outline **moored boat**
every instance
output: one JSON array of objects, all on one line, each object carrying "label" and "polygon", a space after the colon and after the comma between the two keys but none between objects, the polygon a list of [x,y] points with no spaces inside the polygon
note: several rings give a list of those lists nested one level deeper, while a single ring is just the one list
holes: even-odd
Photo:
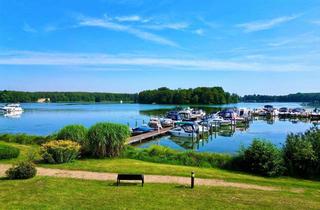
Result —
[{"label": "moored boat", "polygon": [[174,128],[169,131],[170,134],[174,136],[180,137],[184,137],[193,138],[197,137],[198,133],[197,135],[196,127],[191,123],[183,123],[179,124]]},{"label": "moored boat", "polygon": [[0,111],[1,109],[1,111],[6,114],[11,113],[22,113],[23,111],[22,106],[21,108],[20,104],[6,104],[5,106],[1,107]]},{"label": "moored boat", "polygon": [[132,135],[137,135],[145,133],[152,131],[156,130],[155,129],[150,127],[146,124],[142,124],[142,125],[136,128],[133,128],[132,131]]}]

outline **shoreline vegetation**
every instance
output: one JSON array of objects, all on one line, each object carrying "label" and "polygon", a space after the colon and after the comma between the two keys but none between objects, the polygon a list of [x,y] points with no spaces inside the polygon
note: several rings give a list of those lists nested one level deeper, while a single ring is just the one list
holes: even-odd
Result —
[{"label": "shoreline vegetation", "polygon": [[23,103],[40,102],[38,101],[45,102],[64,103],[68,102],[111,103],[116,102],[150,104],[164,104],[179,105],[183,104],[190,105],[194,105],[225,104],[243,102],[252,103],[289,102],[300,102],[310,106],[320,106],[320,93],[299,93],[284,95],[260,95],[258,94],[239,96],[237,94],[226,92],[220,87],[201,87],[185,89],[177,89],[173,90],[166,87],[162,87],[154,90],[145,90],[138,93],[114,93],[92,92],[31,92],[4,90],[0,91],[0,103]]},{"label": "shoreline vegetation", "polygon": [[[257,140],[236,156],[213,153],[199,153],[192,151],[178,151],[159,146],[141,149],[123,145],[124,141],[128,137],[125,125],[99,123],[88,129],[79,125],[70,125],[63,128],[57,133],[46,137],[22,135],[6,134],[0,135],[0,150],[4,155],[14,148],[19,150],[19,156],[0,160],[0,167],[8,169],[14,163],[15,177],[27,175],[29,179],[13,180],[1,176],[0,184],[2,201],[1,205],[5,208],[59,208],[98,209],[106,205],[111,208],[119,208],[119,198],[123,201],[120,207],[132,209],[167,207],[172,205],[168,196],[175,201],[174,209],[199,208],[213,207],[221,208],[258,209],[271,207],[281,209],[301,208],[318,209],[319,205],[319,190],[320,182],[315,177],[319,177],[320,163],[320,130],[310,130],[303,134],[292,134],[288,136],[286,144],[282,150],[265,141]],[[192,191],[188,185],[173,182],[157,184],[150,181],[142,188],[134,183],[127,183],[118,187],[111,181],[85,180],[81,173],[103,172],[108,173],[124,173],[154,175],[158,175],[176,180],[180,178],[189,179],[191,170],[196,173],[196,181],[205,178],[212,182],[225,183],[225,186],[203,186],[198,183]],[[51,169],[61,172],[68,170],[71,178],[44,176],[40,174],[32,179],[35,171],[33,164],[45,170]],[[261,189],[240,188],[235,185],[255,185]],[[73,176],[73,172],[81,174],[80,180]],[[247,166],[244,168],[234,168],[234,166]],[[272,190],[260,190],[268,187]],[[158,196],[148,196],[154,193]]]},{"label": "shoreline vegetation", "polygon": [[[304,133],[292,134],[288,135],[285,143],[281,149],[266,140],[260,139],[254,139],[252,143],[246,148],[241,148],[239,152],[235,155],[214,153],[196,152],[191,150],[181,151],[174,150],[163,146],[155,146],[145,149],[141,149],[126,145],[126,141],[129,137],[129,128],[124,125],[112,123],[97,123],[88,129],[81,125],[69,125],[63,128],[57,133],[52,134],[48,136],[32,136],[25,134],[0,134],[0,141],[40,147],[42,151],[34,156],[40,157],[36,161],[41,163],[44,159],[53,161],[44,161],[55,163],[67,156],[73,156],[65,162],[71,162],[77,159],[86,159],[115,158],[119,157],[157,163],[198,167],[205,168],[217,168],[234,171],[241,171],[266,177],[276,177],[281,176],[302,177],[317,181],[320,177],[320,129],[316,127],[311,128]],[[72,145],[73,141],[77,145]],[[48,155],[53,156],[48,159]],[[64,155],[62,151],[66,152]]]},{"label": "shoreline vegetation", "polygon": [[220,87],[203,87],[184,89],[180,89],[172,90],[166,87],[162,87],[154,90],[145,90],[138,93],[111,93],[89,92],[33,92],[11,91],[6,90],[0,91],[0,103],[46,102],[92,102],[96,103],[103,102],[126,102],[146,104],[195,104],[193,105],[202,104],[221,104],[236,103],[240,100],[238,95],[226,92]]},{"label": "shoreline vegetation", "polygon": [[320,93],[294,93],[296,94],[280,95],[255,95],[257,94],[251,95],[246,95],[242,97],[241,98],[241,102],[259,102],[263,103],[272,102],[303,102],[308,104],[306,105],[319,105],[320,101]]},{"label": "shoreline vegetation", "polygon": [[31,92],[6,90],[0,91],[0,103],[14,103],[47,102],[62,103],[71,102],[110,103],[114,102],[150,104],[163,104],[180,105],[178,104],[194,105],[225,104],[243,102],[265,103],[272,102],[301,102],[311,106],[320,106],[320,93],[299,93],[284,95],[260,95],[258,94],[239,96],[237,94],[226,92],[220,87],[201,87],[185,89],[170,89],[166,87],[162,87],[154,90],[145,90],[138,93],[114,93],[92,92]]}]

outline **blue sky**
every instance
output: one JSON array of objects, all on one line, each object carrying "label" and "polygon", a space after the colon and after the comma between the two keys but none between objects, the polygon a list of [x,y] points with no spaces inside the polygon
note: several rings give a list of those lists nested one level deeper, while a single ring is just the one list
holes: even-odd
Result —
[{"label": "blue sky", "polygon": [[35,91],[88,91],[111,92],[136,92],[141,90],[166,86],[170,88],[185,88],[201,86],[222,86],[225,90],[241,94],[283,94],[299,92],[320,92],[320,0],[241,0],[227,0],[223,1],[213,0],[162,0],[155,1],[145,0],[0,0],[0,1],[0,89]]}]

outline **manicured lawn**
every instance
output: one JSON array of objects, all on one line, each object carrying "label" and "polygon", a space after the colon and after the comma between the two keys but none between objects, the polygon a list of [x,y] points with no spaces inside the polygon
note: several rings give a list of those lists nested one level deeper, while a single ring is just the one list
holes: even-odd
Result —
[{"label": "manicured lawn", "polygon": [[39,165],[43,167],[77,170],[82,170],[102,172],[127,173],[159,174],[162,175],[185,176],[190,176],[191,171],[196,172],[196,177],[221,179],[227,181],[228,181],[257,184],[259,185],[276,186],[287,188],[307,188],[320,189],[320,182],[285,177],[277,178],[265,178],[263,177],[250,175],[238,172],[222,170],[223,169],[192,167],[153,163],[130,159],[88,159],[84,160],[78,160],[71,163],[61,164],[57,165],[43,164]]},{"label": "manicured lawn", "polygon": [[[191,171],[195,171],[196,177],[221,179],[227,181],[256,184],[258,185],[275,186],[279,187],[285,190],[316,190],[320,189],[320,181],[311,181],[286,177],[274,178],[266,178],[233,171],[211,168],[203,168],[183,166],[163,164],[153,163],[137,160],[116,158],[118,159],[91,159],[77,160],[71,163],[61,164],[39,164],[39,166],[43,167],[76,170],[81,170],[101,172],[128,173],[158,174],[161,175],[190,176]],[[20,160],[25,159],[30,151],[35,151],[40,148],[37,146],[30,146],[8,143],[3,143],[18,147],[21,151],[20,156],[16,159],[0,161],[0,163],[14,163]]]},{"label": "manicured lawn", "polygon": [[226,187],[197,187],[192,190],[183,186],[178,185],[160,184],[146,184],[144,188],[139,185],[128,185],[117,187],[111,182],[93,181],[72,179],[42,177],[38,177],[28,180],[0,180],[0,205],[2,209],[265,209],[269,208],[276,209],[320,209],[320,193],[298,193],[278,191],[269,191],[249,190]]},{"label": "manicured lawn", "polygon": [[[30,154],[37,154],[38,150],[39,150],[39,146],[35,145],[26,145],[14,143],[9,143],[0,141],[0,144],[6,145],[13,146],[19,149],[20,151],[20,155],[17,157],[19,158],[11,159],[0,160],[0,163],[16,163],[23,160],[26,160]],[[38,154],[37,157],[39,157]]]}]

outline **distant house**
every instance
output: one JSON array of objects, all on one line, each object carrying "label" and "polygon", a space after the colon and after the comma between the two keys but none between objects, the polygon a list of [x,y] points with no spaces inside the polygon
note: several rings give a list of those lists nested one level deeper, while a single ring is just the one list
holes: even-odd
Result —
[{"label": "distant house", "polygon": [[50,98],[40,98],[36,101],[39,103],[46,103],[50,102]]}]

